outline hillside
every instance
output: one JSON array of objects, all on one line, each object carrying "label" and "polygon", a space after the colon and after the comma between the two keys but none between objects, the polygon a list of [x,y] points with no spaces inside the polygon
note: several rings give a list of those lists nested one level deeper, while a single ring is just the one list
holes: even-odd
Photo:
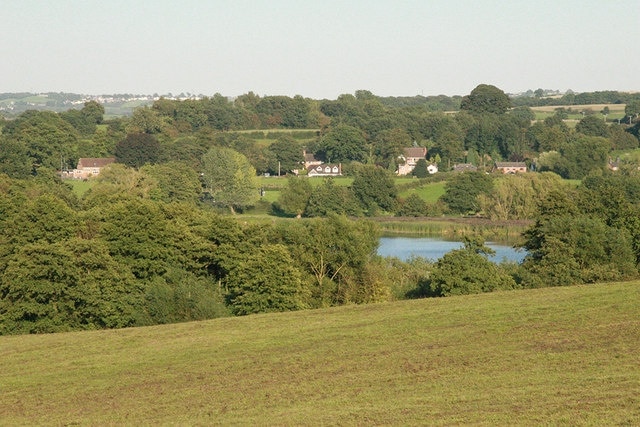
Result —
[{"label": "hillside", "polygon": [[0,425],[126,424],[234,425],[361,425],[542,424],[639,425],[640,417],[640,282],[519,291],[339,308],[272,315],[260,315],[146,328],[32,336],[0,337],[0,357],[4,364],[0,377]]}]

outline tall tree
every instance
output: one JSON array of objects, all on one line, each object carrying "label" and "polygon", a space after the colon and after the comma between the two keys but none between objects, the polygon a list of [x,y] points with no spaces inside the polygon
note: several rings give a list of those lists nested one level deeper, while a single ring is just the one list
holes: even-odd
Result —
[{"label": "tall tree", "polygon": [[448,207],[452,212],[462,214],[473,213],[477,213],[481,207],[478,198],[479,194],[489,194],[493,187],[493,181],[491,177],[480,172],[466,172],[455,175],[445,185],[445,193],[440,199],[446,203]]},{"label": "tall tree", "polygon": [[511,106],[511,102],[508,96],[500,89],[492,85],[481,84],[472,90],[470,94],[462,98],[461,105],[461,109],[473,113],[485,113],[504,114]]},{"label": "tall tree", "polygon": [[397,193],[393,177],[389,171],[380,167],[373,165],[363,165],[356,169],[355,177],[351,187],[354,194],[360,201],[369,216],[377,213],[379,209],[389,212],[393,211],[396,203]]},{"label": "tall tree", "polygon": [[317,154],[326,161],[335,163],[339,162],[356,161],[363,162],[367,159],[368,153],[364,136],[358,128],[352,126],[340,124],[332,128],[324,135],[319,143],[318,152]]},{"label": "tall tree", "polygon": [[362,216],[362,210],[352,191],[347,188],[337,185],[332,178],[325,178],[323,183],[314,188],[309,198],[303,214],[306,217],[321,217],[333,214],[341,214],[355,216]]},{"label": "tall tree", "polygon": [[579,121],[576,125],[576,131],[588,136],[602,137],[609,138],[609,128],[607,124],[601,119],[595,115],[587,115]]},{"label": "tall tree", "polygon": [[280,135],[278,139],[269,146],[269,150],[273,155],[277,163],[275,172],[279,173],[283,172],[287,174],[300,168],[303,161],[302,149],[298,141],[288,135]]},{"label": "tall tree", "polygon": [[288,178],[287,187],[281,191],[279,198],[275,203],[277,209],[289,215],[294,215],[298,218],[301,217],[305,210],[313,189],[308,179],[303,177],[297,177],[293,176]]},{"label": "tall tree", "polygon": [[257,178],[255,169],[249,162],[245,156],[229,148],[212,147],[203,157],[203,173],[202,178],[208,192],[215,203],[229,208],[233,214],[238,209],[243,209],[255,204],[259,198],[259,182]]}]

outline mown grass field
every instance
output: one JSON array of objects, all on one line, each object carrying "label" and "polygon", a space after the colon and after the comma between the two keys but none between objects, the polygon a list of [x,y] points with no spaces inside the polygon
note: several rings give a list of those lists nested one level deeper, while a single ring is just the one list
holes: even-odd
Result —
[{"label": "mown grass field", "polygon": [[[405,198],[414,193],[418,194],[420,197],[428,203],[434,203],[445,193],[445,189],[446,181],[439,181],[441,182],[427,183],[416,188],[409,189],[403,190],[399,192],[399,196]],[[401,182],[396,181],[396,186]]]},{"label": "mown grass field", "polygon": [[517,291],[253,316],[136,329],[30,336],[0,337],[0,424],[7,425],[471,425],[640,425],[640,282]]}]

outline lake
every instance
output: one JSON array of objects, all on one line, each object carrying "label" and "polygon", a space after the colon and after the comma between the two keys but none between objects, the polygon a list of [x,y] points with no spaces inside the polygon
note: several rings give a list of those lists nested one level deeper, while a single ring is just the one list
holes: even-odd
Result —
[{"label": "lake", "polygon": [[[405,261],[413,256],[427,258],[435,261],[440,258],[446,253],[463,247],[463,243],[455,241],[447,241],[437,238],[415,237],[381,237],[378,252],[379,255],[396,257]],[[488,258],[496,263],[505,260],[521,262],[527,253],[523,250],[517,250],[510,246],[496,244],[486,241],[485,246],[489,247],[497,253],[493,256]]]}]

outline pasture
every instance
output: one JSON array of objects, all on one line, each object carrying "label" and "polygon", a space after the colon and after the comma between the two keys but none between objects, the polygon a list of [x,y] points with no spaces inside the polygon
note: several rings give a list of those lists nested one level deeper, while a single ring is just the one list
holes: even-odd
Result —
[{"label": "pasture", "polygon": [[0,337],[0,356],[4,365],[0,375],[0,411],[3,425],[454,425],[640,425],[640,330],[640,282],[634,282],[516,291],[250,316],[143,328],[45,335]]},{"label": "pasture", "polygon": [[570,105],[552,106],[530,107],[536,116],[536,120],[543,120],[548,117],[553,116],[556,110],[560,108],[564,108],[568,114],[567,120],[571,122],[581,120],[583,117],[583,112],[586,114],[595,114],[604,119],[604,117],[601,112],[605,107],[609,107],[609,113],[606,117],[608,122],[612,122],[622,118],[625,116],[625,108],[626,104],[586,104],[584,105]]}]

